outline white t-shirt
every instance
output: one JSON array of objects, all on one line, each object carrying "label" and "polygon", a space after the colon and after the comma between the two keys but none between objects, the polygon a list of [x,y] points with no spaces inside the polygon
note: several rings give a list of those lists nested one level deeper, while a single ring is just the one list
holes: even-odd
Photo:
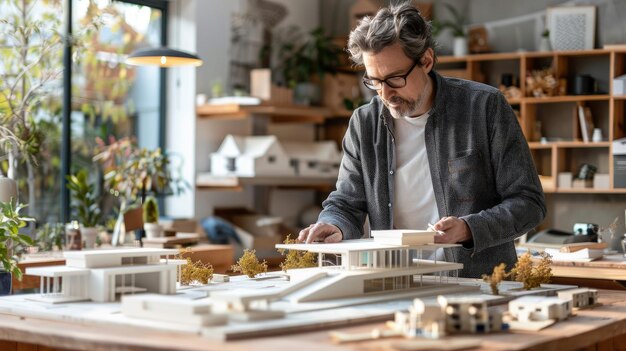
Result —
[{"label": "white t-shirt", "polygon": [[430,112],[417,117],[406,117],[394,120],[396,169],[394,171],[394,210],[393,215],[394,227],[398,229],[412,229],[423,230],[427,229],[428,223],[435,224],[439,219],[439,215],[434,192],[425,143],[425,128]]}]

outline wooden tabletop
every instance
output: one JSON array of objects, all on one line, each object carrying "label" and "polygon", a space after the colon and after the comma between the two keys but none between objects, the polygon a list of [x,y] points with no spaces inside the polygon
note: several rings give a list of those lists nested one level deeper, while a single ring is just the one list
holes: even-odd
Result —
[{"label": "wooden tabletop", "polygon": [[[68,321],[53,321],[34,318],[22,318],[6,314],[0,314],[0,341],[0,350],[54,350],[58,349],[79,350],[224,350],[228,351],[241,350],[296,350],[300,351],[313,350],[393,350],[393,344],[408,339],[388,339],[337,345],[331,343],[327,330],[223,343],[196,335],[124,327],[102,326],[90,326]],[[603,305],[593,309],[577,311],[574,317],[538,332],[512,332],[463,337],[482,341],[481,350],[574,350],[579,349],[616,350],[626,344],[626,292],[602,290],[599,294],[599,300]],[[340,329],[346,332],[362,332],[383,327],[383,323],[371,323]],[[33,345],[46,345],[39,348]]]}]

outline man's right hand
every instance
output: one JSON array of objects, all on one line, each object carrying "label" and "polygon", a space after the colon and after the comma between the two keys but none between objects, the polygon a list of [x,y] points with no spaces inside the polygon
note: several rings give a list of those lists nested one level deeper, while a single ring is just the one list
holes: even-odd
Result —
[{"label": "man's right hand", "polygon": [[298,238],[298,242],[304,242],[308,243],[315,242],[334,243],[342,241],[342,234],[341,230],[337,227],[331,224],[321,223],[310,224],[307,228],[300,231]]}]

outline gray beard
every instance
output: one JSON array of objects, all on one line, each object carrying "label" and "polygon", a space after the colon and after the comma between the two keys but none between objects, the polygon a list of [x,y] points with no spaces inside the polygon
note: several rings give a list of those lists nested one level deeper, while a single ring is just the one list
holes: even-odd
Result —
[{"label": "gray beard", "polygon": [[383,100],[384,105],[387,107],[391,115],[395,119],[399,119],[407,116],[411,116],[416,111],[420,104],[418,100],[405,100],[401,98],[396,98],[402,100],[402,105],[397,109],[391,107],[387,101]]}]

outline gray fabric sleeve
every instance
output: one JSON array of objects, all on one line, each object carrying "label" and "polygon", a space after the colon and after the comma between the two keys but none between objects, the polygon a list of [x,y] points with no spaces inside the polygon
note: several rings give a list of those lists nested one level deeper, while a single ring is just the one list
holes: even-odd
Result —
[{"label": "gray fabric sleeve", "polygon": [[546,213],[545,198],[529,148],[513,111],[502,94],[495,94],[489,99],[490,104],[487,118],[491,157],[496,185],[496,189],[501,199],[501,203],[493,207],[478,213],[461,217],[468,225],[472,233],[474,245],[474,250],[472,255],[488,248],[500,245],[512,240],[535,227],[544,219]]},{"label": "gray fabric sleeve", "polygon": [[364,187],[363,172],[361,163],[360,146],[361,125],[357,109],[350,120],[347,132],[343,140],[343,156],[335,189],[322,204],[323,210],[319,216],[318,221],[335,225],[342,231],[343,239],[357,239],[362,236],[363,226],[367,210],[367,202]]}]

